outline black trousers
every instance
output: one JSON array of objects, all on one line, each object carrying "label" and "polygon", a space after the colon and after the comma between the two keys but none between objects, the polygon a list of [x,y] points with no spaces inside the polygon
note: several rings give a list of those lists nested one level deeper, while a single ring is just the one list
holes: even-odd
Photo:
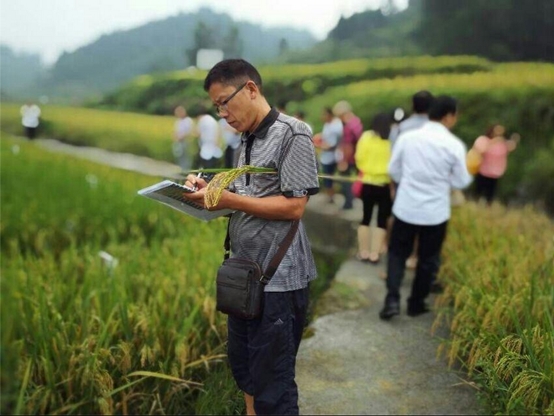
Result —
[{"label": "black trousers", "polygon": [[364,184],[362,187],[362,193],[361,197],[363,204],[363,217],[361,223],[361,225],[369,226],[370,224],[374,207],[376,204],[378,208],[377,215],[377,228],[387,229],[387,221],[391,214],[392,202],[389,185],[379,186],[368,184]]},{"label": "black trousers", "polygon": [[254,397],[254,407],[257,414],[274,415],[295,415],[299,414],[298,401],[298,389],[295,380],[295,372],[296,356],[299,348],[306,319],[309,296],[309,288],[285,292],[265,292],[263,315],[255,320],[243,320],[232,316],[228,316],[228,358],[235,381],[241,390]]},{"label": "black trousers", "polygon": [[476,193],[478,198],[482,196],[485,197],[486,201],[490,204],[495,197],[498,178],[492,178],[488,177],[478,174],[475,179],[476,185]]},{"label": "black trousers", "polygon": [[387,291],[386,302],[400,302],[400,289],[404,275],[406,261],[412,251],[415,238],[419,236],[418,261],[412,286],[411,295],[408,301],[409,307],[418,309],[423,306],[425,298],[429,295],[431,286],[437,275],[440,265],[440,254],[446,234],[448,221],[436,225],[428,226],[416,225],[405,222],[395,216],[389,243],[387,273]]}]

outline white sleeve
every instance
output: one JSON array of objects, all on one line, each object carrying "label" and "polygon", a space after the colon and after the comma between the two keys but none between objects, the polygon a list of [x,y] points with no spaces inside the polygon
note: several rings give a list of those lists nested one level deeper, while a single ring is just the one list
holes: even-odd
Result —
[{"label": "white sleeve", "polygon": [[472,181],[472,177],[469,172],[467,168],[466,157],[466,149],[464,144],[460,141],[456,147],[454,153],[454,164],[452,168],[451,181],[451,187],[457,189],[462,189],[467,187]]},{"label": "white sleeve", "polygon": [[397,141],[395,145],[392,149],[392,153],[390,161],[389,160],[388,171],[390,176],[394,182],[399,183],[402,175],[402,161],[404,150],[404,145],[405,141],[402,137]]}]

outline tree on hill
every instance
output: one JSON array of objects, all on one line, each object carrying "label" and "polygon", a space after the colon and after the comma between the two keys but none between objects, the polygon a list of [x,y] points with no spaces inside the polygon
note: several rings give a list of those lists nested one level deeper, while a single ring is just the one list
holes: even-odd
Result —
[{"label": "tree on hill", "polygon": [[242,57],[243,47],[242,41],[241,41],[239,28],[234,24],[229,30],[227,34],[223,40],[222,48],[226,59],[233,58],[238,58]]},{"label": "tree on hill", "polygon": [[214,12],[207,8],[202,8],[194,13],[184,13],[161,20],[148,23],[135,28],[103,35],[99,39],[72,52],[62,54],[42,83],[43,94],[58,95],[62,91],[72,99],[96,95],[112,90],[139,75],[155,72],[180,70],[195,64],[196,52],[200,47],[223,49],[226,57],[241,57],[257,64],[273,61],[279,55],[279,42],[283,38],[297,49],[307,48],[316,43],[314,36],[307,31],[285,27],[275,28],[265,28],[260,25],[243,22],[236,22],[227,14]]},{"label": "tree on hill", "polygon": [[554,0],[523,1],[519,0],[466,0],[462,3],[458,0],[422,0],[422,23],[417,32],[421,44],[432,54],[473,54],[497,60],[554,60]]},{"label": "tree on hill", "polygon": [[196,66],[196,60],[197,54],[200,49],[211,49],[216,47],[216,40],[214,34],[214,29],[208,25],[203,21],[199,21],[196,26],[194,33],[194,47],[187,51],[188,59],[189,63]]}]

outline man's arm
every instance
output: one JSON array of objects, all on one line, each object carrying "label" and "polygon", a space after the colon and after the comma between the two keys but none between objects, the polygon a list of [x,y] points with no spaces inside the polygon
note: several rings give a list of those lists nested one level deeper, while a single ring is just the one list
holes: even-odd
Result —
[{"label": "man's arm", "polygon": [[466,149],[464,144],[460,143],[460,146],[456,150],[455,156],[454,165],[452,169],[451,181],[451,187],[457,189],[462,189],[467,187],[472,181],[472,177],[469,172],[467,167],[466,156]]},{"label": "man's arm", "polygon": [[399,183],[402,175],[402,159],[404,151],[404,144],[405,142],[404,137],[399,137],[399,139],[393,148],[391,158],[388,167],[388,171],[390,176],[394,182]]},{"label": "man's arm", "polygon": [[[308,196],[298,197],[286,197],[282,195],[271,196],[260,198],[241,195],[225,190],[224,190],[217,206],[209,208],[211,210],[229,209],[241,211],[254,216],[271,220],[291,220],[300,219],[303,214],[308,200]],[[207,183],[202,179],[197,179],[195,175],[189,175],[185,185],[191,187],[195,187],[199,190],[193,193],[185,193],[184,197],[193,201],[196,203],[205,207],[205,198]]]}]

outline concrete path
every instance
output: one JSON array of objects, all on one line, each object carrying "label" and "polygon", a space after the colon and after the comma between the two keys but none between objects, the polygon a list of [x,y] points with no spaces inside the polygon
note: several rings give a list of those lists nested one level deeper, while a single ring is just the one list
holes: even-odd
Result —
[{"label": "concrete path", "polygon": [[[409,296],[413,273],[408,271],[403,283],[401,314],[386,323],[377,317],[386,293],[385,280],[385,258],[377,265],[362,263],[352,256],[340,268],[329,291],[323,296],[317,309],[321,316],[311,323],[314,335],[302,341],[297,361],[297,381],[299,388],[301,414],[319,415],[324,414],[346,414],[350,415],[367,414],[479,414],[481,410],[476,397],[476,388],[462,378],[462,374],[448,368],[445,358],[437,358],[437,350],[441,337],[447,337],[447,331],[443,329],[431,335],[431,328],[435,317],[432,312],[415,318],[407,317],[405,300]],[[323,195],[317,195],[309,202],[309,209],[327,217],[325,224],[342,220],[344,230],[351,233],[351,240],[355,238],[353,232],[362,217],[360,200],[355,203],[353,210],[339,211],[340,200],[335,204],[326,203]],[[344,223],[351,224],[348,231]],[[428,303],[433,304],[433,294]]]},{"label": "concrete path", "polygon": [[[478,414],[481,410],[476,398],[476,390],[455,371],[449,369],[444,359],[436,357],[440,338],[448,335],[444,330],[432,336],[431,329],[435,314],[431,313],[415,318],[406,317],[404,301],[401,315],[388,322],[381,321],[378,316],[385,295],[384,260],[378,265],[365,264],[353,259],[353,251],[351,258],[344,263],[317,308],[318,317],[310,324],[314,335],[302,340],[297,363],[297,381],[300,393],[300,409],[302,414],[319,415],[330,414]],[[356,246],[355,229],[362,215],[361,201],[355,200],[353,210],[340,211],[341,199],[339,195],[335,204],[326,203],[324,195],[315,195],[309,202],[304,220],[314,246],[319,250],[331,252],[348,247],[354,250]],[[176,165],[133,155],[116,153],[95,148],[77,147],[46,139],[36,139],[35,143],[52,151],[63,152],[100,163],[155,176],[179,178],[180,170]],[[403,299],[407,299],[412,277],[408,272],[402,290]]]}]

